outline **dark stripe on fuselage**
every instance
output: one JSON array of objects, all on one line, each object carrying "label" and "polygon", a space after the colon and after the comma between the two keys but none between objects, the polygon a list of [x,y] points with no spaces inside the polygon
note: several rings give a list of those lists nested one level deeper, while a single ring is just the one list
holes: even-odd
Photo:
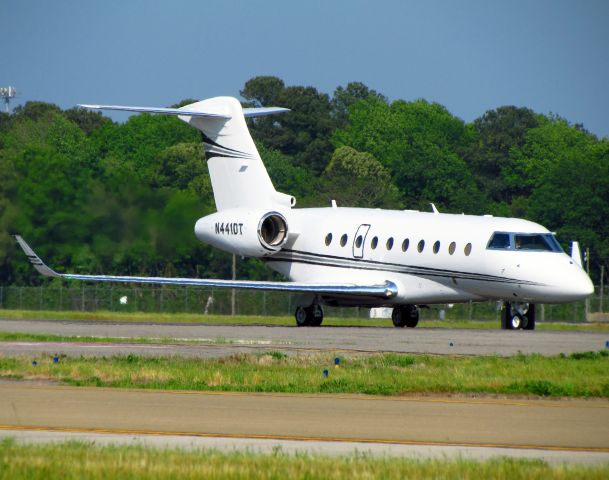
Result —
[{"label": "dark stripe on fuselage", "polygon": [[[417,266],[399,264],[353,258],[343,257],[293,250],[285,249],[273,256],[264,258],[266,262],[279,261],[277,262],[297,263],[340,268],[351,268],[361,270],[382,271],[423,276],[428,277],[442,277],[450,279],[454,278],[465,280],[472,280],[499,283],[533,285],[543,285],[538,283],[511,278],[467,272]],[[282,255],[285,251],[288,255]]]}]

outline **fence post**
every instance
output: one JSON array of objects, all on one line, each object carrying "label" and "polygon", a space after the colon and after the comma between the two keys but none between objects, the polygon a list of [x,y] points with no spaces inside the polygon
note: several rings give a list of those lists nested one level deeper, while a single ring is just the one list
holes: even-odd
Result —
[{"label": "fence post", "polygon": [[25,287],[19,287],[19,309],[22,310],[23,310],[23,288]]},{"label": "fence post", "polygon": [[[235,298],[236,292],[235,288],[231,288],[231,316],[235,316]],[[232,275],[231,277],[234,282],[236,279],[236,256],[234,253],[232,256]]]},{"label": "fence post", "polygon": [[85,284],[83,283],[81,287],[81,311],[84,311],[85,303]]},{"label": "fence post", "polygon": [[[590,301],[589,297],[586,297],[584,305],[585,305],[584,312],[584,321],[588,321],[590,310]],[[588,247],[586,250],[585,260],[586,262],[586,271],[589,277],[590,273],[590,250]]]},{"label": "fence post", "polygon": [[262,312],[263,310],[263,316],[266,316],[266,291],[263,291],[263,307]]},{"label": "fence post", "polygon": [[3,308],[3,286],[0,286],[0,309]]},{"label": "fence post", "polygon": [[469,303],[468,312],[468,320],[471,321],[472,319],[472,302],[470,299]]},{"label": "fence post", "polygon": [[600,303],[599,307],[600,313],[603,313],[603,307],[604,287],[604,265],[601,265],[600,287]]}]

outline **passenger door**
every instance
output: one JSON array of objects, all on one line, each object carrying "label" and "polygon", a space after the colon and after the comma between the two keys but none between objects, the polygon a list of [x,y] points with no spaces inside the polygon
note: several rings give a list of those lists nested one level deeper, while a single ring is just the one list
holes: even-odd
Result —
[{"label": "passenger door", "polygon": [[361,224],[358,228],[354,237],[353,244],[353,258],[362,258],[364,253],[364,247],[367,234],[370,228],[370,224]]}]

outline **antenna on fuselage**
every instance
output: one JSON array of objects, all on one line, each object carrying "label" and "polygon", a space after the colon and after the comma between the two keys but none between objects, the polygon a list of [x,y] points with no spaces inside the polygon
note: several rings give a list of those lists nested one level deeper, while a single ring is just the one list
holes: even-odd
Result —
[{"label": "antenna on fuselage", "polygon": [[438,214],[440,213],[436,207],[434,203],[430,203],[432,210],[432,211],[434,214]]}]

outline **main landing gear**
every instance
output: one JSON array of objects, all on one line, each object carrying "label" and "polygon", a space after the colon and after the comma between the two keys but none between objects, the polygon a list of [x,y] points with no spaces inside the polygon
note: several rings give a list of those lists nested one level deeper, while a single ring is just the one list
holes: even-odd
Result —
[{"label": "main landing gear", "polygon": [[400,328],[406,327],[413,328],[417,326],[419,319],[419,310],[416,305],[406,304],[408,305],[398,306],[393,309],[392,316],[393,326]]},{"label": "main landing gear", "polygon": [[298,327],[312,326],[315,327],[322,325],[324,313],[322,307],[318,304],[314,304],[307,307],[298,306],[296,310],[295,315],[296,323]]},{"label": "main landing gear", "polygon": [[504,302],[501,308],[501,329],[515,330],[519,329],[528,330],[535,330],[535,304],[519,302],[512,303]]}]

